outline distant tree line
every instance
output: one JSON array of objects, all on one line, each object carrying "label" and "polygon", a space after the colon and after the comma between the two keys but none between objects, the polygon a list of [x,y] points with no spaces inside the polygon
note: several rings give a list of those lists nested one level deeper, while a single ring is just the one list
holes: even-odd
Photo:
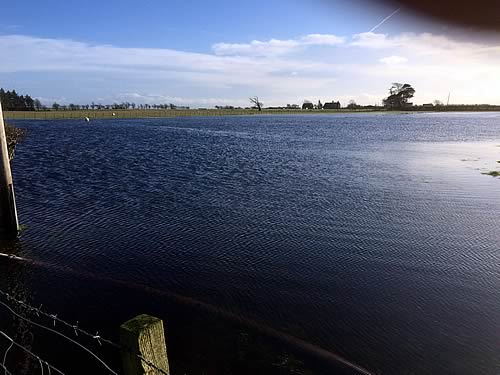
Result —
[{"label": "distant tree line", "polygon": [[28,95],[20,95],[14,90],[10,91],[6,91],[2,88],[0,88],[0,101],[2,105],[3,110],[10,111],[33,111],[41,109],[43,107],[41,103],[38,99],[34,99]]},{"label": "distant tree line", "polygon": [[131,102],[127,102],[108,104],[104,105],[99,103],[83,104],[84,105],[70,103],[70,104],[65,105],[54,102],[49,108],[41,103],[39,99],[34,99],[29,95],[20,95],[14,90],[10,91],[0,88],[0,101],[4,111],[30,111],[47,110],[51,109],[56,111],[61,110],[103,110],[136,109],[189,109],[189,107],[175,105],[171,103],[165,104],[138,104]]},{"label": "distant tree line", "polygon": [[[260,111],[265,110],[323,110],[339,110],[343,108],[354,110],[380,110],[384,109],[391,110],[404,110],[419,111],[424,110],[447,111],[455,110],[460,111],[469,110],[473,111],[486,110],[498,110],[500,106],[484,104],[478,105],[454,105],[444,104],[440,100],[420,105],[415,105],[409,101],[414,95],[416,91],[411,84],[394,82],[389,89],[389,96],[383,99],[382,105],[360,105],[351,99],[346,106],[342,107],[340,101],[334,101],[323,103],[319,100],[316,105],[305,99],[302,105],[294,104],[287,104],[286,106],[264,107],[258,96],[249,98],[252,107],[241,108],[227,105],[223,106],[216,105],[215,108],[220,110],[253,109]],[[28,95],[19,95],[15,90],[9,91],[0,88],[0,100],[5,111],[37,111],[42,110],[65,111],[88,110],[147,110],[151,109],[158,110],[189,110],[188,106],[178,106],[171,103],[165,104],[137,104],[133,102],[125,102],[109,104],[94,103],[81,105],[71,103],[66,105],[55,102],[49,108],[41,103],[39,99],[34,99]],[[207,108],[198,108],[203,111]]]},{"label": "distant tree line", "polygon": [[71,103],[67,105],[62,105],[56,102],[54,102],[50,108],[57,111],[62,110],[115,110],[141,109],[139,110],[148,109],[156,109],[154,110],[163,109],[189,109],[189,107],[183,106],[178,106],[171,103],[167,104],[138,104],[131,102],[127,102],[108,104],[104,105],[99,103],[97,104],[93,102],[89,104],[80,105]]}]

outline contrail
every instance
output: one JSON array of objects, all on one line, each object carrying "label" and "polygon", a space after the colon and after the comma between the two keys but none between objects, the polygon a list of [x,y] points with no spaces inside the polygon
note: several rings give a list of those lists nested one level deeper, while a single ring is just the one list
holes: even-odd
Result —
[{"label": "contrail", "polygon": [[369,32],[373,32],[374,31],[382,25],[393,16],[400,11],[401,8],[397,8],[396,10],[391,13],[391,14],[386,17],[369,31]]}]

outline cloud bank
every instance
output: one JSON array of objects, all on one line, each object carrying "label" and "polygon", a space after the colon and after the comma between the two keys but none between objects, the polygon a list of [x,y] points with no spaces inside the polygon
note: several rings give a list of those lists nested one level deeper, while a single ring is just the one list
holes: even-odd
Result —
[{"label": "cloud bank", "polygon": [[297,39],[282,40],[274,39],[267,41],[262,41],[254,40],[249,43],[236,44],[224,43],[216,43],[211,47],[216,56],[275,56],[288,54],[301,50],[305,47],[312,46],[335,46],[344,43],[344,38],[330,34],[310,34]]},{"label": "cloud bank", "polygon": [[391,56],[384,57],[379,60],[382,63],[392,65],[397,64],[401,64],[407,62],[408,60],[407,58],[400,56],[393,55]]},{"label": "cloud bank", "polygon": [[353,99],[362,104],[371,104],[381,101],[391,81],[411,82],[417,90],[415,102],[420,103],[441,99],[451,90],[455,102],[472,103],[500,103],[500,95],[494,87],[500,87],[500,45],[485,44],[458,40],[443,35],[402,33],[395,35],[367,32],[345,37],[329,34],[311,34],[287,40],[274,39],[244,43],[216,43],[205,53],[171,49],[131,48],[61,39],[40,38],[23,35],[0,35],[0,52],[2,56],[0,67],[0,79],[7,88],[24,89],[35,96],[52,98],[63,97],[75,103],[89,102],[98,98],[105,100],[129,100],[133,92],[137,102],[176,102],[198,106],[225,104],[245,105],[248,96],[259,95],[267,105],[281,105],[292,102],[299,103],[304,99],[314,100]]}]

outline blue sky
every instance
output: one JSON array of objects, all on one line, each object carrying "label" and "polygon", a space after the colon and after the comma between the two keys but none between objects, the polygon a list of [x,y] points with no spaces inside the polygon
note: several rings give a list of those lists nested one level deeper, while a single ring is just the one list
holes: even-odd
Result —
[{"label": "blue sky", "polygon": [[445,24],[418,20],[404,8],[371,33],[372,28],[396,9],[388,6],[368,6],[366,2],[323,0],[298,1],[291,0],[240,2],[220,1],[95,1],[79,2],[50,0],[42,2],[11,2],[5,6],[0,23],[0,86],[32,94],[46,102],[77,103],[134,101],[138,103],[172,103],[205,107],[229,104],[247,106],[249,96],[259,95],[266,105],[300,104],[304,100],[339,100],[345,104],[352,99],[362,104],[380,103],[392,81],[412,82],[417,91],[415,103],[446,99],[448,92],[452,92],[452,102],[483,103],[500,103],[500,96],[491,86],[500,87],[500,44],[495,37],[487,39],[465,33]]}]

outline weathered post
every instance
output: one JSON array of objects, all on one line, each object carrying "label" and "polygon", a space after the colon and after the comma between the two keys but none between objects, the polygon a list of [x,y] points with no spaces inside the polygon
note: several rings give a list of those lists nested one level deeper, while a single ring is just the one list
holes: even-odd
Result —
[{"label": "weathered post", "polygon": [[7,144],[2,108],[0,102],[0,237],[10,239],[17,237],[19,229],[17,213],[15,199],[13,183],[10,166],[10,162]]},{"label": "weathered post", "polygon": [[[161,319],[144,314],[142,314],[126,322],[120,326],[120,343],[122,348],[121,353],[124,371],[124,375],[159,375],[170,374],[166,348],[163,324]],[[148,364],[153,363],[154,367]]]}]

